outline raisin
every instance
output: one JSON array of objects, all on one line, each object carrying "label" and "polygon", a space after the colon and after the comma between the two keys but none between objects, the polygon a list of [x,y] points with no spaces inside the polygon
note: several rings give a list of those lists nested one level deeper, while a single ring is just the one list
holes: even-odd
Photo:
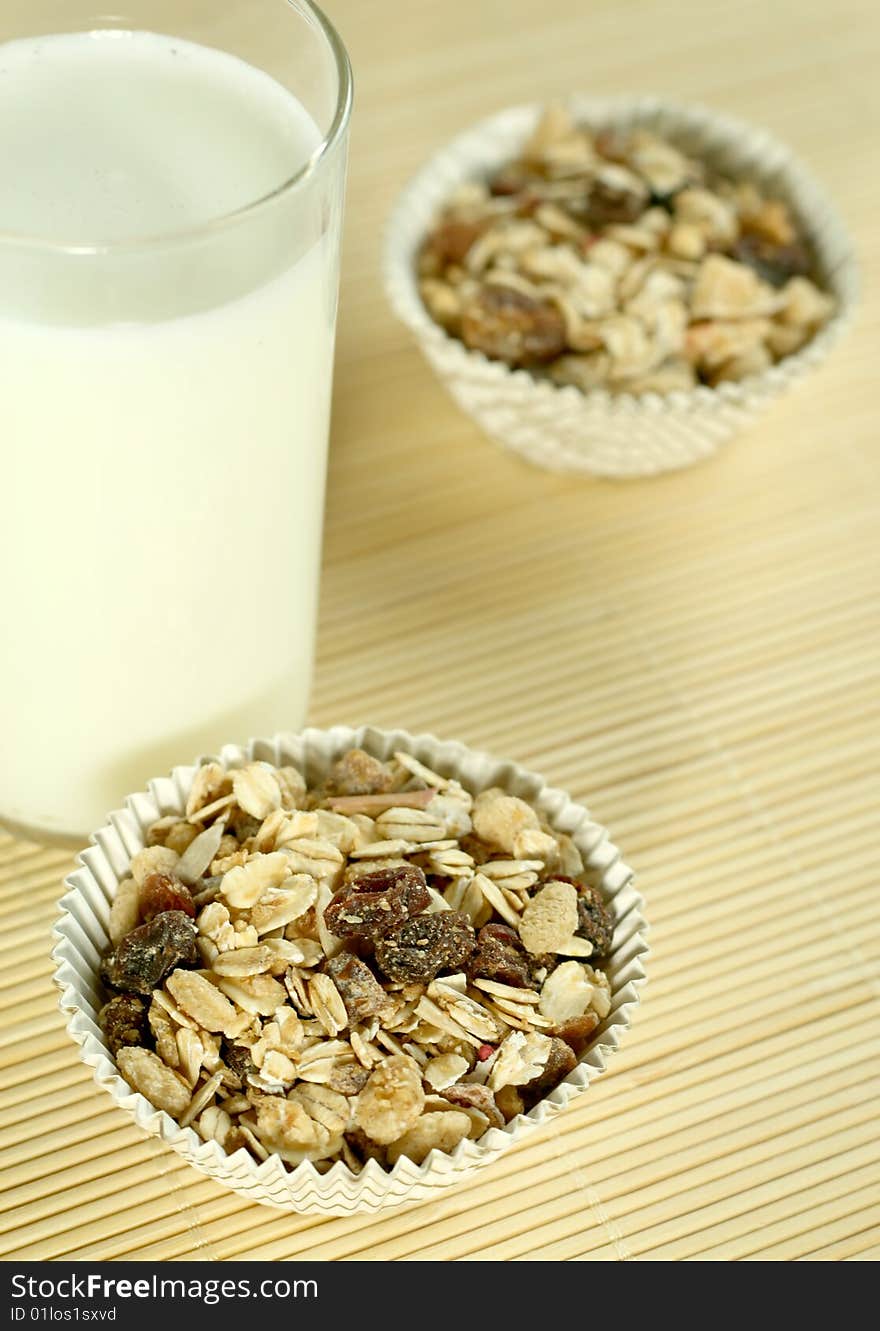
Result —
[{"label": "raisin", "polygon": [[444,911],[411,919],[399,928],[378,941],[376,947],[376,962],[386,976],[394,982],[430,982],[442,970],[459,969],[473,951],[475,944],[475,934],[469,919],[460,912]]},{"label": "raisin", "polygon": [[527,169],[523,164],[514,162],[503,167],[490,179],[489,186],[491,194],[497,197],[510,197],[521,193],[542,178],[539,173]]},{"label": "raisin", "polygon": [[610,181],[597,178],[591,189],[588,200],[587,215],[592,226],[602,226],[610,224],[631,224],[638,219],[648,203],[648,193],[626,186],[618,186]]},{"label": "raisin", "polygon": [[350,952],[342,952],[327,961],[325,971],[332,979],[340,994],[351,1024],[356,1024],[382,1012],[388,1005],[388,996],[366,964]]},{"label": "raisin", "polygon": [[555,1034],[569,1046],[576,1055],[580,1055],[590,1042],[593,1034],[599,1023],[599,1019],[595,1012],[587,1012],[583,1016],[570,1019],[558,1025],[555,1030]]},{"label": "raisin", "polygon": [[590,941],[593,945],[593,958],[597,960],[607,956],[611,951],[613,939],[614,922],[605,904],[601,894],[597,888],[579,883],[574,883],[578,890],[578,925],[576,935]]},{"label": "raisin", "polygon": [[153,873],[146,878],[141,888],[139,902],[142,919],[147,923],[157,915],[170,911],[181,911],[194,919],[196,911],[192,896],[187,886],[177,879],[165,873]]},{"label": "raisin", "polygon": [[250,1048],[223,1040],[222,1047],[222,1057],[227,1067],[239,1077],[242,1085],[246,1084],[248,1076],[256,1073],[257,1069],[252,1059]]},{"label": "raisin", "polygon": [[495,1096],[488,1087],[478,1084],[455,1084],[444,1089],[441,1093],[442,1097],[452,1105],[475,1108],[489,1117],[489,1127],[504,1127],[505,1120],[496,1103]]},{"label": "raisin", "polygon": [[102,1008],[99,1019],[110,1051],[114,1055],[124,1046],[141,1046],[146,1044],[148,1027],[147,1022],[147,1006],[142,997],[135,994],[125,993],[114,997]]},{"label": "raisin", "polygon": [[161,983],[167,973],[177,966],[193,964],[197,958],[195,925],[183,911],[173,910],[155,916],[150,922],[140,926],[124,937],[116,948],[105,957],[101,965],[101,977],[110,988],[118,991],[148,995]]},{"label": "raisin", "polygon": [[526,1085],[520,1088],[525,1104],[530,1108],[551,1091],[570,1073],[577,1064],[577,1060],[569,1045],[563,1039],[553,1037],[547,1062],[539,1075]]},{"label": "raisin", "polygon": [[500,286],[485,286],[478,290],[462,311],[461,331],[463,341],[469,348],[481,351],[490,358],[501,360],[512,366],[534,364],[552,360],[566,348],[566,328],[562,314],[552,302],[533,298],[517,290]]},{"label": "raisin", "polygon": [[360,749],[352,749],[341,757],[330,770],[325,783],[325,791],[327,795],[344,796],[388,793],[392,784],[392,776],[388,766]]},{"label": "raisin", "polygon": [[430,901],[424,873],[414,865],[375,870],[361,874],[335,894],[324,910],[324,921],[328,929],[338,937],[347,937],[376,939],[405,923],[409,918],[425,909]]},{"label": "raisin", "polygon": [[490,979],[519,988],[529,987],[532,980],[532,962],[525,951],[515,930],[504,924],[486,924],[479,932],[475,951],[469,960],[467,971],[470,979],[482,978]]},{"label": "raisin", "polygon": [[761,278],[776,288],[783,287],[793,276],[809,276],[812,270],[811,257],[805,245],[799,242],[783,245],[778,245],[754,233],[746,233],[733,245],[729,252],[731,257],[753,269]]}]

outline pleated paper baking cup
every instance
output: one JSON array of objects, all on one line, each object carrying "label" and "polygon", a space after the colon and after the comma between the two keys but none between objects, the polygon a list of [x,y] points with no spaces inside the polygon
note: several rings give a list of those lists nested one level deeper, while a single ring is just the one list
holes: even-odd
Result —
[{"label": "pleated paper baking cup", "polygon": [[276,1155],[259,1164],[244,1148],[228,1154],[215,1142],[204,1142],[192,1128],[181,1128],[167,1113],[158,1110],[122,1080],[97,1019],[103,1000],[98,975],[99,962],[109,944],[108,925],[110,903],[134,853],[144,846],[146,829],[161,816],[183,811],[197,765],[176,768],[170,776],[152,780],[147,790],[128,797],[125,808],[112,814],[79,858],[79,868],[65,880],[68,891],[60,903],[61,915],[54,932],[61,1011],[68,1015],[68,1029],[100,1087],[147,1133],[159,1137],[198,1170],[253,1201],[291,1211],[343,1216],[429,1198],[466,1178],[553,1117],[600,1075],[628,1027],[645,976],[643,962],[647,949],[641,899],[632,886],[632,875],[604,828],[592,820],[587,810],[522,767],[432,736],[359,728],[336,727],[224,747],[217,760],[230,769],[253,759],[298,766],[310,785],[320,782],[334,761],[351,747],[362,747],[383,760],[403,749],[442,775],[457,778],[473,792],[496,785],[529,801],[553,829],[570,834],[582,855],[588,876],[602,889],[615,922],[613,952],[606,968],[612,990],[611,1008],[591,1047],[573,1071],[545,1100],[501,1129],[490,1129],[478,1140],[464,1140],[450,1155],[434,1150],[420,1166],[403,1157],[387,1171],[372,1159],[357,1175],[341,1161],[322,1174],[308,1161],[288,1170]]},{"label": "pleated paper baking cup", "polygon": [[730,176],[751,180],[788,204],[815,253],[819,283],[837,299],[836,314],[803,349],[761,373],[743,380],[670,393],[627,394],[557,385],[468,349],[434,322],[424,306],[418,288],[416,262],[421,243],[452,192],[463,182],[484,177],[517,156],[544,108],[536,104],[508,109],[474,126],[436,153],[403,191],[393,211],[386,237],[384,264],[386,291],[396,315],[411,329],[426,357],[461,407],[490,437],[533,463],[550,470],[622,478],[646,476],[687,466],[708,457],[807,371],[820,364],[850,321],[858,292],[857,266],[848,236],[832,204],[793,154],[765,131],[699,106],[680,106],[652,98],[595,99],[574,96],[566,102],[576,120],[594,130],[643,127],[653,129]]}]

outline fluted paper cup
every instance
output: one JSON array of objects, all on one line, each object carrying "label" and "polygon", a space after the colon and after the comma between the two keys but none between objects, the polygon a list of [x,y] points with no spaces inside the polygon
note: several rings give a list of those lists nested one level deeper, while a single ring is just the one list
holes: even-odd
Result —
[{"label": "fluted paper cup", "polygon": [[482,178],[517,156],[544,109],[539,104],[508,109],[481,122],[447,144],[429,160],[399,196],[387,230],[384,257],[385,288],[394,312],[413,332],[423,353],[463,410],[493,439],[535,464],[551,470],[622,478],[646,476],[687,466],[710,456],[799,378],[822,361],[850,321],[859,290],[852,245],[832,203],[791,151],[763,130],[699,106],[678,105],[650,97],[597,99],[575,96],[566,101],[576,120],[592,129],[650,127],[730,176],[751,180],[788,204],[814,251],[820,282],[836,298],[837,310],[827,324],[800,351],[746,380],[669,393],[628,394],[561,386],[468,349],[432,320],[419,294],[416,264],[420,244],[454,189],[465,181]]},{"label": "fluted paper cup", "polygon": [[403,1157],[387,1171],[371,1159],[358,1175],[341,1161],[322,1174],[308,1161],[288,1170],[276,1155],[259,1164],[244,1148],[228,1154],[215,1142],[204,1142],[192,1128],[181,1128],[167,1113],[158,1110],[124,1081],[107,1046],[97,1018],[103,1002],[97,969],[108,940],[109,905],[134,853],[144,846],[147,827],[164,814],[182,813],[197,765],[177,767],[170,776],[151,780],[147,790],[127,797],[124,809],[111,814],[79,859],[79,867],[68,877],[54,934],[61,1011],[68,1015],[68,1029],[100,1087],[148,1134],[157,1136],[201,1172],[255,1202],[291,1211],[337,1216],[369,1212],[397,1204],[424,1200],[463,1180],[558,1113],[600,1074],[628,1027],[645,976],[643,962],[647,949],[641,899],[632,886],[632,875],[604,828],[562,791],[547,786],[541,777],[514,764],[429,735],[342,726],[252,741],[245,747],[225,746],[217,760],[230,769],[254,759],[298,766],[312,786],[321,780],[333,762],[348,749],[361,746],[382,759],[406,750],[443,775],[454,776],[473,791],[496,785],[531,802],[551,828],[570,834],[581,853],[589,876],[603,891],[615,921],[613,952],[607,967],[612,997],[610,1013],[597,1029],[597,1038],[572,1072],[543,1102],[500,1129],[490,1129],[478,1140],[463,1140],[450,1155],[434,1150],[420,1166]]}]

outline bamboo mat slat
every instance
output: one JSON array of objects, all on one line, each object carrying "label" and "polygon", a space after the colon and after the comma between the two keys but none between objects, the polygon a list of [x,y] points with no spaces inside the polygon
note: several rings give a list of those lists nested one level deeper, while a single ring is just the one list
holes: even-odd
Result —
[{"label": "bamboo mat slat", "polygon": [[[254,1207],[193,1172],[176,1155],[141,1135],[97,1090],[64,1030],[51,985],[50,930],[70,856],[0,835],[0,1251],[2,1259],[274,1260],[859,1261],[880,1257],[880,916],[876,813],[880,799],[880,484],[875,423],[880,184],[871,170],[880,23],[866,0],[788,5],[596,0],[588,6],[542,3],[399,7],[388,0],[327,0],[353,56],[357,80],[313,722],[402,724],[464,739],[533,766],[592,806],[637,870],[652,926],[651,979],[628,1041],[584,1100],[464,1186],[429,1203],[372,1217],[320,1220]],[[494,108],[579,87],[602,93],[643,90],[708,102],[766,125],[806,157],[838,201],[859,248],[868,294],[855,331],[830,362],[711,463],[675,476],[623,485],[568,480],[526,468],[480,437],[444,394],[384,305],[378,267],[381,227],[397,188],[439,140]]]}]

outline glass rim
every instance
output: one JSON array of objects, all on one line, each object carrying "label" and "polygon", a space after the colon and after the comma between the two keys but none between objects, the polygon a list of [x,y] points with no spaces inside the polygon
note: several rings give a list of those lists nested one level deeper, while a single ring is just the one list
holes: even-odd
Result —
[{"label": "glass rim", "polygon": [[313,0],[284,0],[293,8],[301,8],[317,25],[331,50],[338,82],[336,104],[333,118],[319,145],[295,173],[269,192],[228,212],[193,226],[99,242],[72,242],[0,229],[0,247],[11,247],[59,255],[84,257],[150,250],[218,233],[269,207],[276,201],[296,191],[301,185],[315,177],[332,150],[345,133],[350,119],[353,95],[353,79],[348,53],[335,27]]}]

